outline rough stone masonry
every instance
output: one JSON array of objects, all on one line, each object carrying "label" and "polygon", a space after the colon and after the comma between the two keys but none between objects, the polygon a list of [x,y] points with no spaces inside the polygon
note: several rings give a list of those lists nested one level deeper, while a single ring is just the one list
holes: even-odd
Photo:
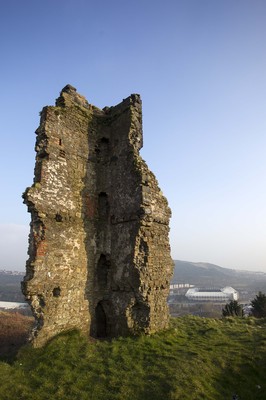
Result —
[{"label": "rough stone masonry", "polygon": [[167,201],[159,188],[155,177],[139,154],[142,144],[142,112],[140,96],[133,94],[116,106],[101,110],[92,105],[71,86],[67,85],[61,92],[55,106],[44,107],[41,113],[40,125],[36,132],[36,160],[33,185],[25,191],[23,197],[31,216],[31,226],[26,274],[22,283],[23,293],[31,306],[37,323],[32,336],[34,346],[41,346],[58,333],[75,328],[92,337],[111,337],[143,333],[151,333],[167,327],[169,317],[167,299],[173,266],[168,238],[170,211]]}]

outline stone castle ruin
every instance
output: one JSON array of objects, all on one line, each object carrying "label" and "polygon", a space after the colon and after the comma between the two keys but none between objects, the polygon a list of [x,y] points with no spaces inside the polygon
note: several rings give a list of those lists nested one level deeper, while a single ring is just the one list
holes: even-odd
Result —
[{"label": "stone castle ruin", "polygon": [[168,238],[170,211],[166,200],[159,188],[155,177],[139,154],[142,144],[142,113],[140,95],[133,94],[116,106],[101,110],[92,105],[71,86],[67,85],[62,91],[54,106],[44,107],[41,113],[40,125],[36,132],[36,160],[33,185],[25,191],[23,197],[31,216],[31,226],[26,274],[22,283],[22,290],[33,311],[36,321],[36,327],[33,333],[33,346],[41,346],[58,333],[75,328],[92,337],[111,337],[154,332],[167,327],[169,315],[166,303],[173,266]]}]

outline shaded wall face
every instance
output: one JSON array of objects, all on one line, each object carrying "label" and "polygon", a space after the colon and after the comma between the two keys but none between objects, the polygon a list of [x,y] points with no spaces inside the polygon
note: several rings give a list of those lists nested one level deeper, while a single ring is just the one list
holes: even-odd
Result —
[{"label": "shaded wall face", "polygon": [[134,160],[138,152],[129,140],[131,129],[131,106],[116,108],[103,116],[98,116],[97,123],[98,140],[96,157],[97,173],[96,177],[98,213],[96,225],[96,266],[91,308],[92,322],[91,335],[98,337],[98,326],[102,320],[98,311],[103,309],[106,319],[106,336],[124,335],[129,333],[127,310],[135,300],[135,293],[139,287],[138,272],[133,263],[135,240],[139,225],[139,212],[141,200],[140,174],[136,170]]},{"label": "shaded wall face", "polygon": [[34,343],[38,346],[57,333],[66,329],[77,328],[96,337],[114,336],[156,331],[168,325],[168,311],[166,303],[172,267],[168,237],[170,211],[155,178],[139,155],[142,142],[141,102],[138,95],[133,95],[117,106],[110,109],[100,110],[92,106],[71,87],[67,86],[62,92],[56,107],[47,107],[42,111],[41,124],[37,131],[36,151],[35,184],[26,191],[24,197],[32,216],[27,272],[23,285],[23,291],[31,304],[37,321]]}]

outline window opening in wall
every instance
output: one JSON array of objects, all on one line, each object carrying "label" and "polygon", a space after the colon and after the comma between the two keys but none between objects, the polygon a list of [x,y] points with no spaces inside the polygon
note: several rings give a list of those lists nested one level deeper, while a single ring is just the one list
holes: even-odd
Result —
[{"label": "window opening in wall", "polygon": [[53,296],[55,297],[59,297],[61,293],[61,291],[60,287],[57,287],[53,289]]},{"label": "window opening in wall", "polygon": [[62,144],[62,139],[60,137],[59,142],[60,147]]},{"label": "window opening in wall", "polygon": [[110,147],[109,139],[105,137],[102,137],[98,142],[95,149],[97,156],[98,156],[102,159],[104,159],[109,153],[109,145]]},{"label": "window opening in wall", "polygon": [[96,327],[96,337],[101,338],[103,338],[107,336],[107,320],[103,305],[99,302],[96,307],[95,311]]},{"label": "window opening in wall", "polygon": [[109,213],[109,205],[108,196],[105,192],[101,192],[98,197],[98,213],[100,218],[107,218]]}]

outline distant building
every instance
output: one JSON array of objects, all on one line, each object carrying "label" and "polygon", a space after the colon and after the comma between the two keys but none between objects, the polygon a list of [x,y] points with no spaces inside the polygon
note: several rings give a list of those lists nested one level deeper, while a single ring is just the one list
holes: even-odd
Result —
[{"label": "distant building", "polygon": [[220,302],[226,302],[232,300],[238,300],[239,296],[239,294],[236,290],[231,287],[228,286],[221,289],[206,289],[192,288],[188,289],[188,290],[185,295],[189,300],[201,302],[203,301]]},{"label": "distant building", "polygon": [[193,287],[195,286],[188,283],[180,283],[178,284],[171,284],[170,286],[170,290],[178,289],[183,288],[188,288]]}]

